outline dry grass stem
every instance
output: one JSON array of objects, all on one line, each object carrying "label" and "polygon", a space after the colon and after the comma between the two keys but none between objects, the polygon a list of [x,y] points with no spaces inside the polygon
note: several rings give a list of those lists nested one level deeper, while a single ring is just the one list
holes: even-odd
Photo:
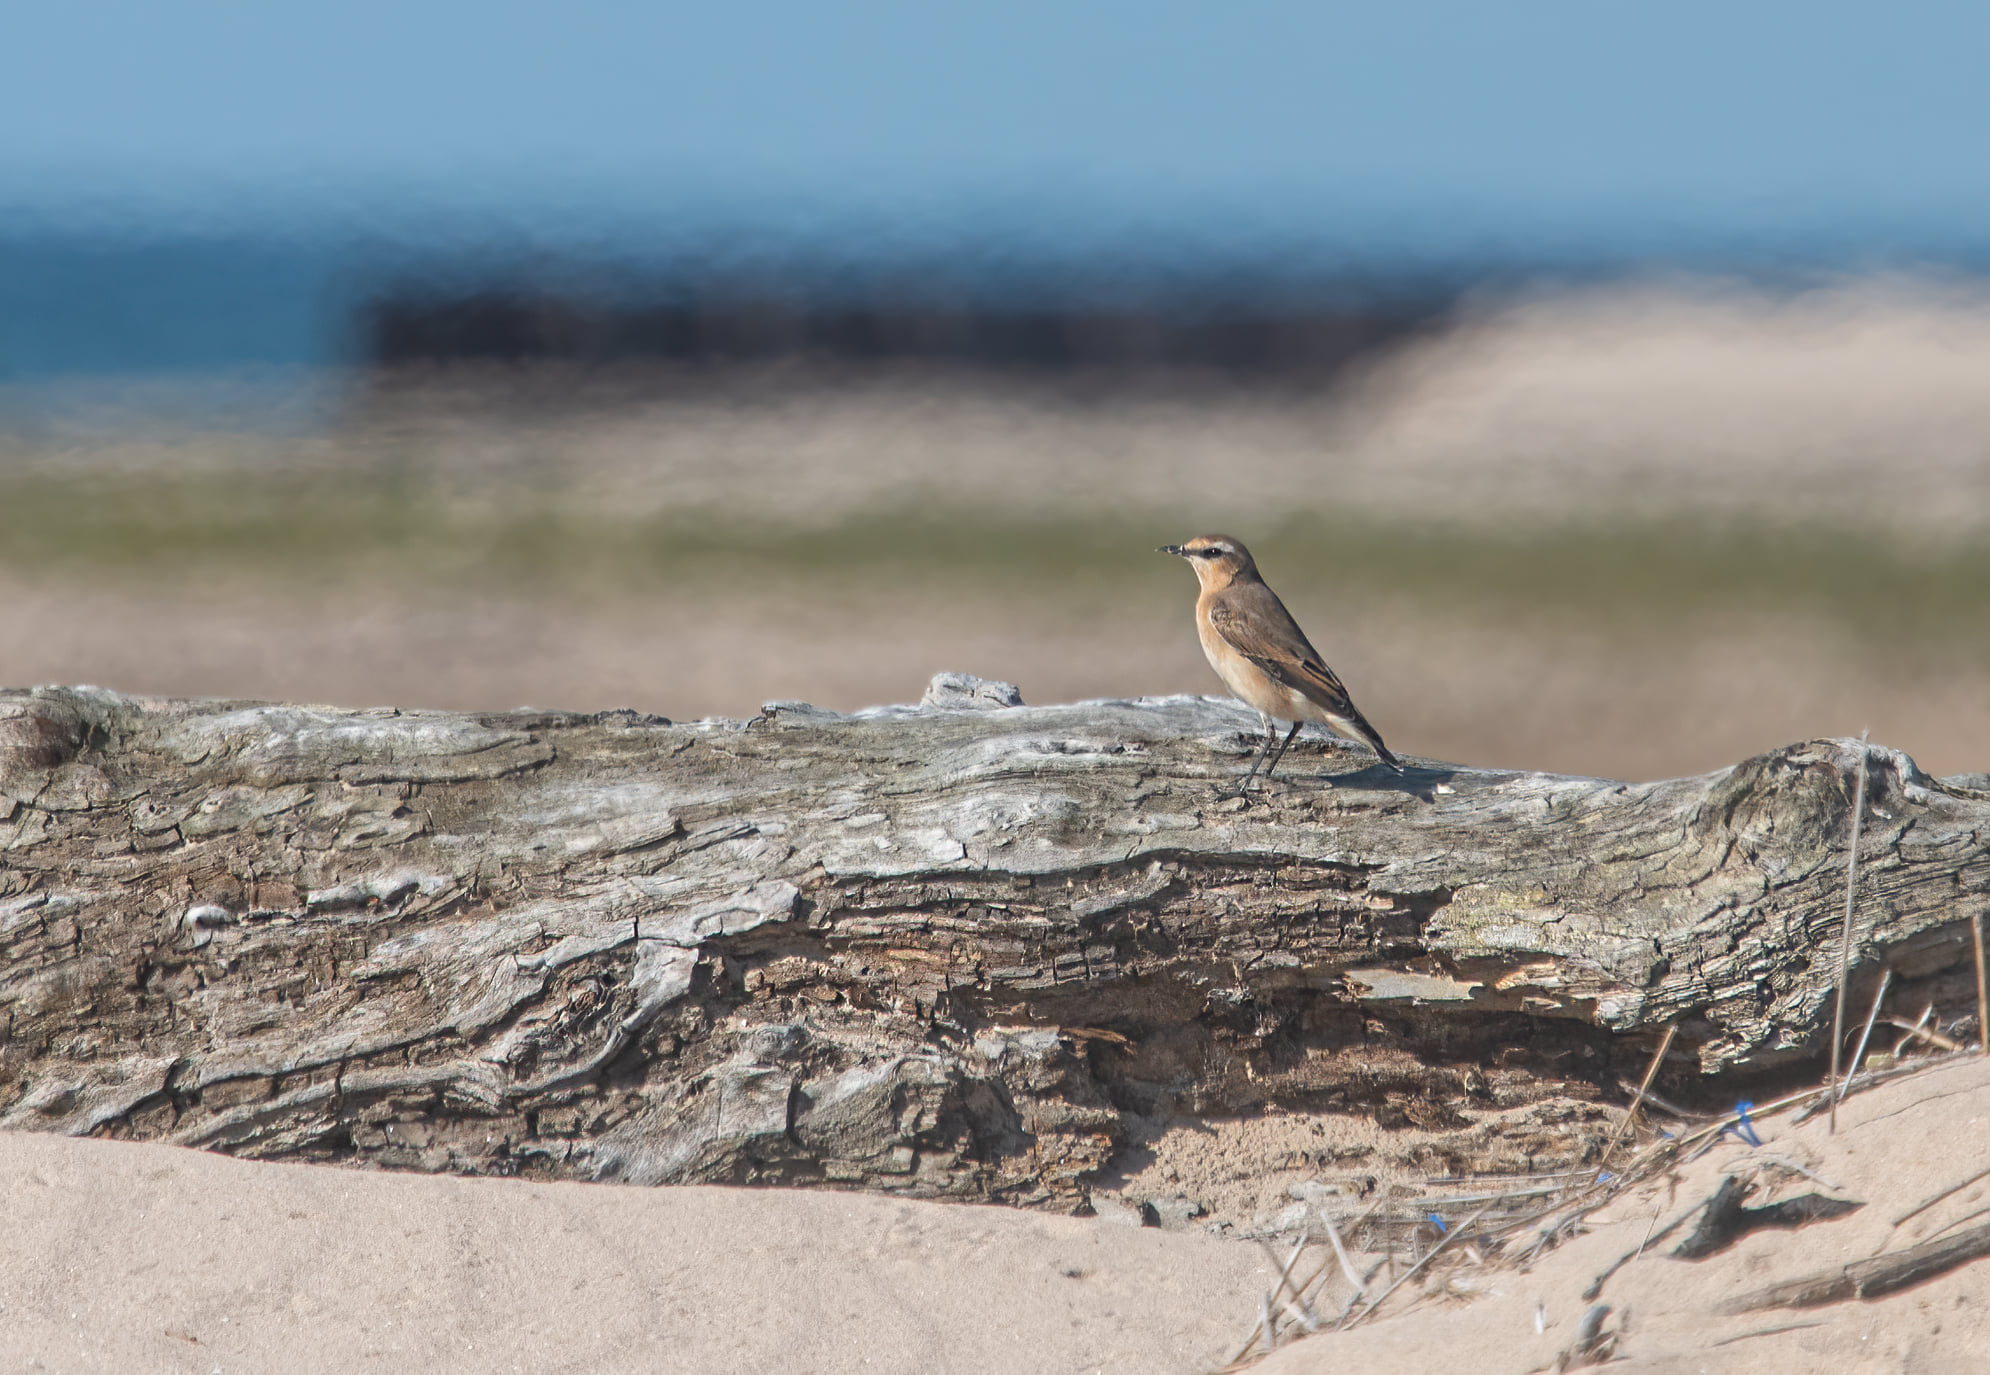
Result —
[{"label": "dry grass stem", "polygon": [[1892,970],[1889,966],[1884,969],[1872,1006],[1858,1042],[1846,1080],[1838,1083],[1835,1094],[1835,1100],[1842,1100],[1852,1078],[1856,1077],[1865,1054],[1871,1033],[1878,1016],[1892,978]]},{"label": "dry grass stem", "polygon": [[[1432,1178],[1430,1184],[1459,1184],[1506,1178],[1517,1186],[1506,1191],[1407,1199],[1391,1195],[1373,1200],[1356,1218],[1335,1221],[1318,1212],[1333,1257],[1324,1258],[1301,1285],[1287,1283],[1305,1247],[1316,1243],[1307,1235],[1284,1265],[1277,1284],[1260,1298],[1259,1311],[1241,1348],[1226,1370],[1240,1370],[1276,1348],[1282,1312],[1293,1327],[1343,1331],[1375,1317],[1397,1290],[1422,1274],[1445,1252],[1470,1254],[1473,1265],[1522,1270],[1539,1254],[1579,1228],[1589,1213],[1714,1147],[1741,1119],[1741,1110],[1702,1120],[1678,1137],[1659,1137],[1644,1144],[1606,1179],[1596,1169],[1528,1175]],[[1876,1015],[1891,981],[1885,974],[1866,1028],[1885,1022],[1947,1053],[1905,1057],[1880,1069],[1862,1070],[1865,1036],[1849,1073],[1746,1110],[1756,1124],[1796,1109],[1796,1122],[1820,1113],[1853,1091],[1942,1067],[1960,1056],[1979,1053],[1927,1028],[1931,1007],[1918,1024]],[[1405,1269],[1394,1264],[1401,1235],[1428,1216],[1465,1202],[1480,1204]],[[1702,1211],[1705,1201],[1697,1200],[1662,1223],[1657,1211],[1642,1241],[1596,1276],[1581,1298],[1593,1303],[1613,1274]],[[1321,1319],[1307,1299],[1279,1304],[1283,1289],[1304,1296],[1337,1271],[1352,1287],[1336,1317]],[[1988,1168],[1926,1200],[1895,1221],[1897,1226],[1990,1175]],[[1757,1151],[1758,1162],[1788,1168],[1835,1192],[1839,1187],[1785,1156]],[[1357,1272],[1352,1245],[1377,1257],[1364,1275]],[[1974,1212],[1943,1227],[1945,1233],[1982,1215]],[[1936,1237],[1944,1256],[1958,1244]],[[1370,1297],[1370,1291],[1386,1270],[1387,1284]]]},{"label": "dry grass stem", "polygon": [[[1315,1296],[1315,1290],[1322,1290],[1331,1272],[1338,1269],[1351,1284],[1351,1293],[1336,1316],[1336,1322],[1361,1297],[1373,1273],[1366,1279],[1356,1273],[1341,1237],[1340,1230],[1324,1210],[1315,1209],[1315,1215],[1327,1231],[1334,1253],[1322,1261],[1299,1287],[1301,1293],[1307,1295],[1309,1304]],[[1376,1199],[1350,1225],[1350,1234],[1357,1234],[1381,1206],[1382,1200]]]},{"label": "dry grass stem", "polygon": [[1990,987],[1986,987],[1986,964],[1982,914],[1978,912],[1971,916],[1971,928],[1977,991],[1979,1046],[1980,1053],[1990,1056]]},{"label": "dry grass stem", "polygon": [[[1647,1085],[1642,1088],[1642,1096],[1646,1105],[1656,1108],[1681,1121],[1694,1121],[1703,1118],[1705,1114],[1684,1109],[1661,1096]],[[1620,1078],[1616,1081],[1623,1092],[1635,1094],[1640,1093],[1640,1086],[1627,1079]]]},{"label": "dry grass stem", "polygon": [[1829,1131],[1835,1135],[1837,1101],[1842,1095],[1837,1093],[1844,1031],[1844,1001],[1851,963],[1853,919],[1856,894],[1858,853],[1868,774],[1867,732],[1862,731],[1855,797],[1852,811],[1844,912],[1841,933],[1839,965],[1835,990],[1830,1069],[1830,1083],[1834,1091],[1831,1099]]},{"label": "dry grass stem", "polygon": [[1343,1328],[1358,1323],[1378,1310],[1395,1291],[1424,1269],[1432,1260],[1465,1234],[1492,1206],[1486,1205],[1449,1230],[1419,1259],[1357,1313],[1342,1320],[1339,1326]]},{"label": "dry grass stem", "polygon": [[1351,1293],[1335,1320],[1334,1330],[1338,1330],[1346,1325],[1349,1317],[1356,1305],[1360,1303],[1382,1267],[1382,1263],[1380,1261],[1371,1266],[1356,1290]]},{"label": "dry grass stem", "polygon": [[1607,1165],[1618,1144],[1631,1127],[1663,1060],[1676,1034],[1677,1022],[1667,1024],[1663,1035],[1624,1117],[1607,1143],[1598,1161],[1598,1171]]},{"label": "dry grass stem", "polygon": [[1580,1297],[1586,1302],[1594,1301],[1600,1294],[1605,1284],[1623,1266],[1640,1257],[1653,1241],[1662,1241],[1704,1206],[1703,1201],[1695,1201],[1662,1227],[1658,1226],[1659,1213],[1654,1213],[1652,1225],[1636,1248],[1623,1254],[1597,1275]]},{"label": "dry grass stem", "polygon": [[1891,1225],[1898,1227],[1930,1208],[1975,1183],[1990,1176],[1990,1166],[1936,1193],[1894,1219]]},{"label": "dry grass stem", "polygon": [[1887,1024],[1905,1033],[1903,1040],[1914,1039],[1923,1041],[1940,1050],[1947,1052],[1955,1052],[1968,1049],[1963,1043],[1934,1030],[1926,1025],[1933,1009],[1928,1009],[1919,1020],[1911,1024],[1902,1019],[1889,1017],[1882,1020]]},{"label": "dry grass stem", "polygon": [[1274,1303],[1282,1293],[1290,1290],[1300,1309],[1309,1320],[1305,1326],[1308,1331],[1317,1330],[1318,1322],[1289,1283],[1291,1272],[1312,1239],[1303,1233],[1291,1255],[1281,1265],[1269,1244],[1260,1238],[1259,1243],[1273,1264],[1279,1267],[1272,1288],[1261,1295],[1259,1314],[1241,1345],[1222,1369],[1228,1371],[1241,1368],[1254,1349],[1261,1345],[1266,1354],[1276,1349],[1277,1337]]},{"label": "dry grass stem", "polygon": [[1711,1343],[1712,1346],[1724,1346],[1759,1337],[1773,1335],[1825,1325],[1820,1321],[1808,1321],[1758,1329],[1724,1338]]},{"label": "dry grass stem", "polygon": [[1354,1289],[1359,1290],[1363,1283],[1358,1276],[1337,1229],[1331,1219],[1322,1214],[1321,1219],[1329,1241],[1342,1272]]},{"label": "dry grass stem", "polygon": [[[1586,1180],[1592,1174],[1588,1168],[1567,1170],[1512,1174],[1452,1175],[1433,1177],[1424,1182],[1432,1186],[1489,1185],[1497,1183],[1531,1184],[1557,1181]],[[1628,1080],[1620,1081],[1626,1092],[1635,1092],[1635,1086]]]},{"label": "dry grass stem", "polygon": [[[1785,1169],[1812,1181],[1824,1188],[1833,1192],[1844,1192],[1843,1187],[1817,1173],[1788,1156],[1759,1151],[1754,1155],[1758,1161]],[[1851,1078],[1856,1078],[1856,1070]]]},{"label": "dry grass stem", "polygon": [[[1296,1308],[1307,1331],[1316,1330],[1319,1324],[1317,1318],[1303,1296],[1302,1287],[1292,1283],[1290,1277],[1293,1269],[1307,1247],[1313,1244],[1310,1234],[1302,1233],[1291,1254],[1281,1266],[1272,1293],[1275,1301],[1282,1292],[1290,1296],[1283,1304],[1289,1309]],[[1277,1264],[1277,1258],[1269,1244],[1261,1239],[1260,1244],[1273,1262]]]},{"label": "dry grass stem", "polygon": [[1935,1242],[1964,1225],[1990,1214],[1990,1206],[1978,1208],[1942,1224],[1927,1235],[1923,1244]]}]

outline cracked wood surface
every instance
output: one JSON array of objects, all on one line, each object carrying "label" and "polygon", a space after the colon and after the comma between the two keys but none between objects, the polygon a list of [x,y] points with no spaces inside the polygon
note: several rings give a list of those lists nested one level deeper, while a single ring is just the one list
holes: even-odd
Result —
[{"label": "cracked wood surface", "polygon": [[[1256,717],[1231,703],[1193,697],[1006,709],[990,685],[956,684],[939,698],[977,709],[886,708],[849,717],[784,703],[749,723],[526,711],[486,715],[137,698],[87,688],[0,692],[0,1127],[166,1140],[248,1155],[631,1181],[818,1182],[1070,1206],[1122,1155],[1170,1123],[1264,1110],[1355,1113],[1420,1131],[1430,1168],[1513,1168],[1569,1160],[1587,1148],[1558,1102],[1617,1100],[1669,1020],[1681,1029],[1663,1084],[1817,1055],[1828,1019],[1857,741],[1806,741],[1702,777],[1636,784],[1416,762],[1400,780],[1359,749],[1302,739],[1265,800],[1220,799],[1255,740]],[[1968,1007],[1969,922],[1990,892],[1990,791],[1924,776],[1905,755],[1874,746],[1860,867],[1858,958],[1868,973],[1889,962],[1906,997]]]}]

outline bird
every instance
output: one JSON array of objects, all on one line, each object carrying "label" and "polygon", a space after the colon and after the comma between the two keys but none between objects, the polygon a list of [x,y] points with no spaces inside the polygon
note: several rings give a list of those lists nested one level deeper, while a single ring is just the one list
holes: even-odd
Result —
[{"label": "bird", "polygon": [[1293,723],[1263,773],[1265,783],[1305,721],[1326,724],[1339,734],[1363,739],[1384,763],[1400,774],[1406,769],[1354,703],[1340,678],[1329,668],[1273,590],[1263,580],[1247,547],[1232,537],[1210,533],[1157,551],[1186,559],[1201,585],[1195,611],[1199,641],[1212,667],[1234,695],[1258,711],[1267,734],[1236,792],[1248,790],[1278,735],[1277,720]]}]

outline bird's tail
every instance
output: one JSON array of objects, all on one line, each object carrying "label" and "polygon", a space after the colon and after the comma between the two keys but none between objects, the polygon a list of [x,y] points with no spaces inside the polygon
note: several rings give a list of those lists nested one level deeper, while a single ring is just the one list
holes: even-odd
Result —
[{"label": "bird's tail", "polygon": [[1358,711],[1352,711],[1345,719],[1336,719],[1333,724],[1345,733],[1357,736],[1370,746],[1384,763],[1399,774],[1407,771],[1405,765],[1387,747],[1379,733]]}]

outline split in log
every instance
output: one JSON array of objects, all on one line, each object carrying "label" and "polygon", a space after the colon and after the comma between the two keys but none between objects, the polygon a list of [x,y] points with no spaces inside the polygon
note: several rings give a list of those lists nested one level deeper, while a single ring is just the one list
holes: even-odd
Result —
[{"label": "split in log", "polygon": [[[780,703],[749,723],[532,711],[479,715],[131,698],[88,688],[0,693],[0,1126],[173,1141],[247,1155],[638,1182],[786,1180],[1073,1207],[1120,1151],[1171,1122],[1268,1110],[1358,1114],[1423,1131],[1425,1169],[1545,1167],[1600,1145],[1619,1078],[1637,1077],[1665,1025],[1679,1029],[1661,1084],[1815,1058],[1827,1033],[1857,741],[1793,744],[1704,777],[1633,784],[1416,762],[1401,779],[1358,748],[1303,740],[1264,799],[1220,799],[1256,738],[1256,718],[1231,702],[1177,697],[1033,708],[978,680],[953,680],[920,705],[844,715]],[[1925,776],[1903,754],[1872,746],[1856,935],[1863,969],[1889,964],[1906,998],[1969,1006],[1970,924],[1990,889],[1990,792]],[[1568,1097],[1592,1105],[1594,1132],[1568,1131]]]}]

